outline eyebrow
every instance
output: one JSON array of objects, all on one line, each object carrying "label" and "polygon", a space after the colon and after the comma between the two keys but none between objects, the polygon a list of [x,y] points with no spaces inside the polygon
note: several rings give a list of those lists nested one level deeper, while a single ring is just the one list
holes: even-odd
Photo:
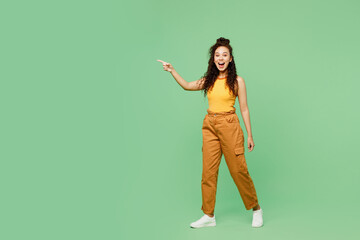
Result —
[{"label": "eyebrow", "polygon": [[[219,52],[214,52],[217,54],[219,54]],[[223,53],[227,53],[229,52],[225,52]]]}]

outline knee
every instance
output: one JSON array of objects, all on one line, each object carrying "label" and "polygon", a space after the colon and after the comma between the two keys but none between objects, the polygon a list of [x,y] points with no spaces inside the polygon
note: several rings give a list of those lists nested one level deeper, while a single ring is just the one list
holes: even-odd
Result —
[{"label": "knee", "polygon": [[210,182],[217,181],[218,173],[219,172],[214,172],[206,171],[208,172],[203,172],[202,175],[202,182]]}]

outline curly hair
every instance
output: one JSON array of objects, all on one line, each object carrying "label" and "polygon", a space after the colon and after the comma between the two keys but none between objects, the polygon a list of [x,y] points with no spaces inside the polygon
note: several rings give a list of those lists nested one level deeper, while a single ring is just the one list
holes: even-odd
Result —
[{"label": "curly hair", "polygon": [[210,47],[209,52],[210,57],[209,58],[207,71],[202,77],[205,81],[202,90],[205,98],[209,89],[211,89],[215,82],[219,74],[219,71],[214,62],[214,57],[216,49],[221,46],[224,46],[228,48],[230,53],[230,58],[231,56],[233,61],[229,62],[228,69],[228,74],[226,82],[227,86],[229,87],[230,93],[232,92],[236,97],[237,95],[236,91],[237,87],[237,75],[235,63],[233,55],[233,50],[231,46],[230,45],[230,40],[222,37],[220,37],[213,46]]}]

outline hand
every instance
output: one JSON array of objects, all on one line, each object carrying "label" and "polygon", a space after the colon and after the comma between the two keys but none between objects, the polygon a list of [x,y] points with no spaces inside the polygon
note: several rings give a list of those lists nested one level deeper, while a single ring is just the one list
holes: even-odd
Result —
[{"label": "hand", "polygon": [[255,145],[252,137],[248,137],[247,143],[249,151],[250,152],[253,150]]},{"label": "hand", "polygon": [[165,62],[161,60],[157,60],[157,61],[162,62],[164,70],[170,72],[174,69],[173,66],[169,63]]}]

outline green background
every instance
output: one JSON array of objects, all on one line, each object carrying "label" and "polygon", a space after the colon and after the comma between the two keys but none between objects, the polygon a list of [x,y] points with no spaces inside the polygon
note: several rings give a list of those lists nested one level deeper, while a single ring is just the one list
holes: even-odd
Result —
[{"label": "green background", "polygon": [[[0,97],[1,101],[1,239],[246,239],[357,239],[360,233],[359,222],[359,121],[360,3],[354,0],[330,1],[310,0],[284,1],[193,1],[41,1],[4,2],[0,3],[1,45]],[[220,36],[230,39],[239,76],[245,79],[255,150],[245,153],[249,171],[253,179],[264,214],[264,227],[257,229],[251,227],[252,211],[246,210],[223,158],[220,167],[215,211],[217,226],[213,228],[191,229],[189,224],[201,217],[202,122],[209,104],[200,91],[184,91],[156,59],[160,59],[171,63],[179,74],[188,82],[196,80],[207,70],[208,49]],[[236,110],[247,138],[237,99]]]}]

